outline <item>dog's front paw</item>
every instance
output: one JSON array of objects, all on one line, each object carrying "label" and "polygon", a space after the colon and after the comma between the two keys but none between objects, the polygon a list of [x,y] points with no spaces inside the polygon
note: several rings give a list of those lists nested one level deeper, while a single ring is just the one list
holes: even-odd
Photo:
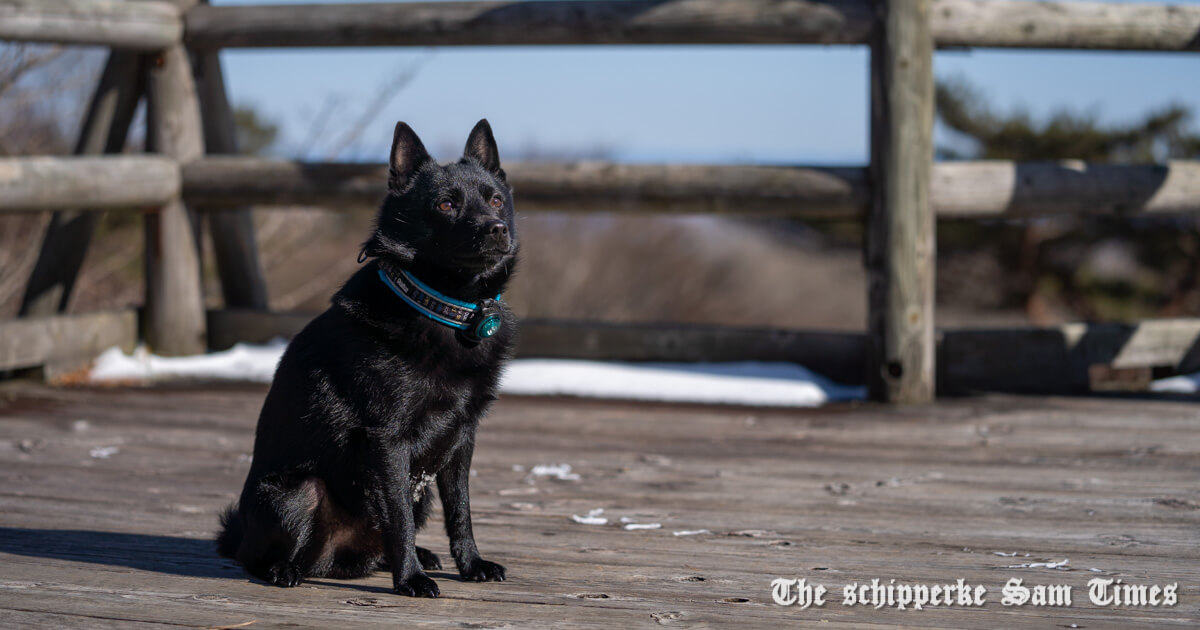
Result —
[{"label": "dog's front paw", "polygon": [[436,598],[440,595],[440,591],[436,583],[430,578],[422,573],[418,573],[403,581],[394,581],[394,585],[393,590],[399,594],[414,597],[421,597]]},{"label": "dog's front paw", "polygon": [[469,581],[483,582],[488,581],[505,581],[505,568],[500,564],[481,559],[477,559],[460,570],[460,575],[464,580]]},{"label": "dog's front paw", "polygon": [[302,573],[294,564],[286,562],[280,562],[270,567],[269,572],[270,582],[276,586],[285,587],[293,587],[299,584],[302,579]]}]

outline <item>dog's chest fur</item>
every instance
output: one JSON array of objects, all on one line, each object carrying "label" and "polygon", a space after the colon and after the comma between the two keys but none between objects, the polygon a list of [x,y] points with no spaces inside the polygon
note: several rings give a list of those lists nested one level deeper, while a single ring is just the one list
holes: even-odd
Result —
[{"label": "dog's chest fur", "polygon": [[[504,309],[504,323],[499,334],[473,346],[462,343],[453,330],[422,317],[384,289],[369,264],[347,284],[334,300],[336,309],[358,326],[372,331],[363,338],[371,347],[358,367],[355,387],[387,391],[386,395],[372,396],[373,401],[391,408],[372,410],[372,414],[386,419],[394,439],[410,442],[416,460],[435,457],[448,449],[466,427],[472,429],[495,398],[502,364],[511,353],[515,323],[510,312]],[[428,462],[432,467],[426,472],[437,472],[436,462]],[[418,462],[414,460],[414,471],[419,471]]]}]

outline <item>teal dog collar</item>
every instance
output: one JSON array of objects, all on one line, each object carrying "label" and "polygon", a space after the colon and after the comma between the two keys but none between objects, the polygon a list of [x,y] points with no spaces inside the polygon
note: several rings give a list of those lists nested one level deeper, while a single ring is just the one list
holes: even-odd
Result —
[{"label": "teal dog collar", "polygon": [[470,340],[476,342],[494,335],[502,328],[502,314],[499,303],[500,295],[493,299],[485,299],[476,304],[461,301],[444,295],[429,287],[406,271],[400,270],[398,278],[391,278],[381,267],[378,271],[379,277],[389,289],[420,314],[438,323],[459,331]]}]

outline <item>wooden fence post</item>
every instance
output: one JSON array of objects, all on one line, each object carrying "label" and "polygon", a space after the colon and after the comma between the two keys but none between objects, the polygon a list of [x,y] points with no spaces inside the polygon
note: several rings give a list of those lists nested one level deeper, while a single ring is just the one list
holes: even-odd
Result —
[{"label": "wooden fence post", "polygon": [[869,302],[867,381],[871,399],[899,403],[920,403],[932,400],[935,387],[934,340],[934,299],[935,227],[929,196],[932,161],[933,84],[930,0],[875,0],[878,21],[871,45],[871,177],[873,193],[866,234],[866,260],[869,278]]},{"label": "wooden fence post", "polygon": [[[144,339],[154,352],[166,355],[203,353],[206,346],[205,316],[200,273],[200,263],[191,221],[180,197],[169,202],[158,212],[145,215],[146,252],[145,257],[146,298]],[[147,83],[147,149],[167,156],[184,165],[203,156],[204,148],[199,108],[188,55],[182,45],[175,45],[154,56]]]},{"label": "wooden fence post", "polygon": [[[100,213],[92,211],[59,211],[54,213],[44,235],[40,252],[25,289],[19,311],[21,317],[50,316],[66,310]],[[75,150],[76,156],[121,152],[126,141],[127,133],[143,90],[138,53],[114,49],[109,55],[81,127]]]},{"label": "wooden fence post", "polygon": [[[226,308],[246,308],[264,310],[268,309],[268,295],[257,247],[252,212],[248,207],[206,213],[210,230],[214,253]],[[218,50],[198,52],[195,56],[194,70],[201,107],[206,152],[210,154],[237,154],[238,150],[233,112],[227,97]]]}]

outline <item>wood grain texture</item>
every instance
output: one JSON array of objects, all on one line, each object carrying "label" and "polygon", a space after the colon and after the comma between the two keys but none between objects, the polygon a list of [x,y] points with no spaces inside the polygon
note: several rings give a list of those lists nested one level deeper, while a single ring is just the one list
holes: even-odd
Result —
[{"label": "wood grain texture", "polygon": [[[241,207],[207,215],[207,219],[224,302],[227,307],[265,309],[268,305],[268,294],[256,239],[252,213],[249,208]],[[193,65],[200,102],[206,150],[208,154],[238,154],[238,145],[233,111],[227,97],[219,54],[213,50],[195,54]]]},{"label": "wood grain texture", "polygon": [[0,0],[0,39],[18,41],[84,45],[96,45],[135,50],[159,50],[181,41],[182,25],[178,9],[169,3],[146,0],[131,2],[124,0]]},{"label": "wood grain texture", "polygon": [[[83,210],[56,210],[46,228],[38,256],[25,288],[18,312],[20,316],[46,316],[66,311],[79,273],[99,217],[96,213]],[[131,51],[113,50],[109,54],[84,116],[74,151],[76,155],[110,154],[122,152],[135,111],[144,91],[142,67],[139,56]],[[172,185],[170,196],[178,194],[179,175],[128,169],[130,182],[103,172],[94,172],[92,168],[112,168],[106,164],[76,164],[75,170],[97,184],[111,186],[115,183],[126,184],[113,192],[122,195],[146,186]],[[78,175],[66,176],[57,173],[50,180],[35,178],[35,185],[43,189],[28,191],[44,200],[48,193],[60,193],[73,188],[62,184],[64,180],[78,179]],[[105,196],[87,189],[74,191],[86,203]]]},{"label": "wood grain texture", "polygon": [[584,1],[484,2],[417,2],[398,4],[334,4],[295,6],[200,6],[187,13],[185,40],[190,48],[287,46],[403,46],[627,44],[814,43],[830,44],[863,42],[871,25],[869,9],[862,0],[740,0],[736,3],[719,0]]},{"label": "wood grain texture", "polygon": [[[866,169],[857,167],[788,167],[700,165],[640,165],[585,162],[581,163],[506,163],[521,211],[668,213],[706,213],[798,217],[814,219],[853,219],[865,217],[871,198]],[[1175,160],[1159,165],[1090,164],[1074,161],[1050,162],[1016,162],[996,160],[933,164],[929,199],[938,218],[1023,218],[1054,215],[1187,213],[1200,211],[1200,161]],[[377,206],[387,190],[385,164],[309,163],[254,157],[219,156],[193,162],[182,169],[185,198],[208,209],[236,208],[244,204],[320,207],[336,210]]]},{"label": "wood grain texture", "polygon": [[[593,163],[505,163],[505,167],[522,211],[698,212],[852,218],[859,213],[867,198],[863,169],[852,168],[674,165],[628,165]],[[350,207],[377,207],[386,192],[387,168],[384,164],[306,163],[275,159],[243,157],[212,157],[184,166],[185,198],[207,208],[233,207],[242,204],[327,206],[334,209]]]},{"label": "wood grain texture", "polygon": [[86,362],[110,347],[119,346],[130,352],[136,340],[136,312],[128,310],[69,315],[59,315],[44,317],[29,317],[12,320],[0,320],[0,370],[34,367],[60,362]]},{"label": "wood grain texture", "polygon": [[866,264],[868,275],[868,337],[867,382],[871,398],[897,403],[923,403],[933,399],[935,386],[934,337],[934,307],[935,223],[929,196],[933,154],[932,133],[934,98],[928,0],[876,0],[880,23],[871,51],[871,176],[873,199],[866,230]]},{"label": "wood grain texture", "polygon": [[[869,0],[812,2],[755,0],[732,2],[701,0],[615,2],[591,0],[579,2],[475,2],[411,3],[401,6],[362,4],[299,6],[200,7],[186,15],[188,45],[201,48],[287,46],[416,46],[648,44],[867,44],[873,27]],[[1007,0],[934,0],[931,32],[939,47],[965,47],[1200,51],[1200,7],[1171,4],[1115,5],[1111,3]]]},{"label": "wood grain texture", "polygon": [[1069,214],[1080,215],[1123,215],[1192,212],[1200,211],[1200,161],[1173,161],[1163,164],[1139,165],[1091,164],[1078,161],[1038,162],[983,161],[942,163],[934,166],[931,193],[933,208],[939,218],[974,218],[997,217],[1015,218]]},{"label": "wood grain texture", "polygon": [[[211,548],[219,511],[237,496],[248,468],[254,425],[266,387],[186,387],[92,390],[7,385],[0,405],[0,618],[20,627],[217,627],[254,622],[246,628],[549,627],[903,627],[980,629],[1190,627],[1200,592],[1200,563],[1195,544],[1200,446],[1193,402],[1003,397],[971,398],[912,408],[863,405],[797,411],[502,398],[481,425],[471,481],[476,538],[484,555],[509,567],[506,583],[459,583],[449,571],[434,571],[443,598],[419,601],[392,595],[386,573],[360,580],[318,580],[285,590],[250,579]],[[910,584],[966,580],[989,588],[985,607],[915,611],[842,606],[840,585],[874,578]],[[1086,581],[1096,576],[1142,584],[1178,582],[1180,604],[1174,607],[1095,607],[1086,600]],[[1071,608],[1000,606],[1000,589],[1009,577],[1075,587]],[[769,581],[780,576],[808,578],[833,589],[826,606],[802,611],[772,604]],[[569,462],[580,481],[528,477],[531,465]],[[417,542],[447,557],[437,515]],[[607,526],[579,525],[569,518],[598,507],[612,520]],[[664,525],[657,531],[624,531],[616,521],[623,516]],[[1007,568],[1016,563],[1070,559],[1066,570]],[[671,532],[698,529],[713,533],[675,537]],[[90,456],[96,448],[117,449],[104,459]]]},{"label": "wood grain texture", "polygon": [[1093,389],[1091,371],[1095,365],[1120,371],[1135,368],[1166,368],[1175,373],[1190,373],[1200,370],[1200,319],[1161,319],[1128,324],[1093,324],[1075,323],[1032,329],[965,330],[942,331],[939,346],[939,385],[954,391],[1000,391],[1056,394],[1085,393]]},{"label": "wood grain texture", "polygon": [[154,207],[180,193],[180,170],[173,160],[159,156],[126,155],[105,157],[32,157],[0,158],[0,212],[24,212],[54,210],[75,207],[92,210],[123,209],[141,211]]},{"label": "wood grain texture", "polygon": [[207,310],[206,317],[210,348],[217,350],[225,350],[240,342],[262,344],[277,338],[291,339],[296,336],[319,312],[290,311],[282,312],[253,309],[227,309]]},{"label": "wood grain texture", "polygon": [[[197,242],[192,223],[182,200],[177,197],[170,200],[157,212],[145,215],[145,276],[146,294],[143,338],[153,351],[167,356],[203,353],[206,346],[204,310]],[[147,148],[184,165],[204,154],[203,135],[196,94],[187,53],[179,44],[159,54],[148,78]]]},{"label": "wood grain texture", "polygon": [[1200,7],[1180,4],[1119,4],[1108,2],[1082,2],[1006,0],[933,0],[933,34],[938,45],[946,47],[976,47],[1191,51],[1200,51]]}]

